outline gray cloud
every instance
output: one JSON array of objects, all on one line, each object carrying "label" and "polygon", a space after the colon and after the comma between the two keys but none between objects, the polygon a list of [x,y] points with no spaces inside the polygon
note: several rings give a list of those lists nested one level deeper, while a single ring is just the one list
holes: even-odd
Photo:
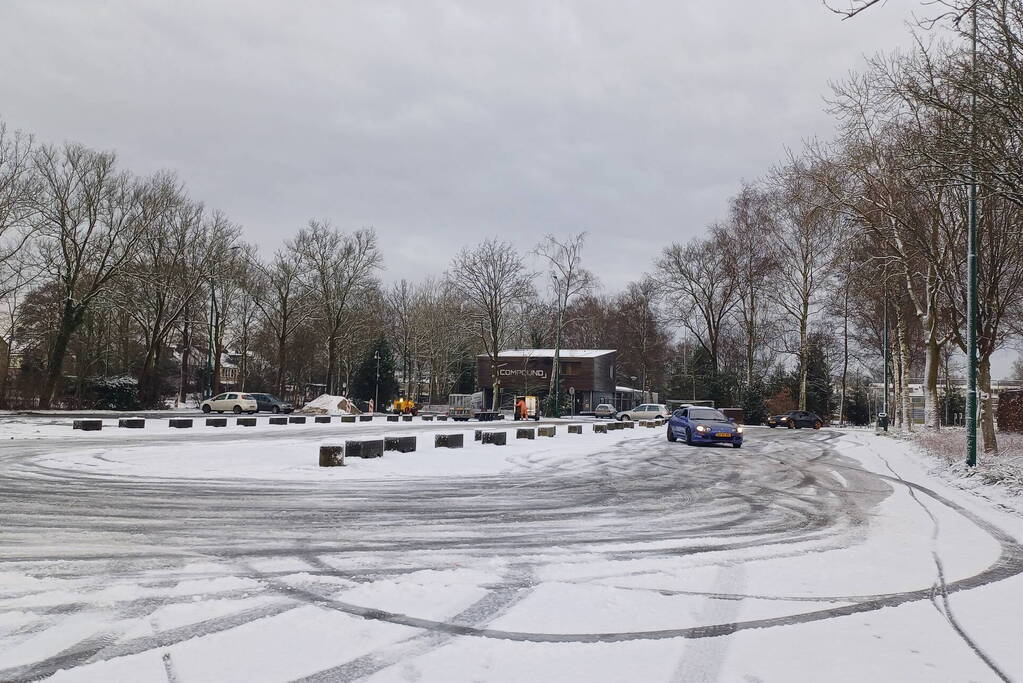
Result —
[{"label": "gray cloud", "polygon": [[724,211],[726,200],[742,180],[760,176],[803,138],[829,134],[833,126],[822,110],[827,81],[859,67],[864,54],[908,44],[905,16],[914,3],[894,3],[845,23],[814,0],[679,2],[178,2],[11,0],[0,5],[0,116],[46,140],[72,139],[119,152],[125,164],[141,172],[167,167],[177,171],[196,196],[245,224],[248,236],[270,251],[311,217],[327,217],[340,227],[374,226],[384,239],[388,280],[441,272],[456,249],[496,233],[527,249],[546,232],[590,231],[589,262],[608,287],[618,287],[645,270],[661,245],[697,234]]}]

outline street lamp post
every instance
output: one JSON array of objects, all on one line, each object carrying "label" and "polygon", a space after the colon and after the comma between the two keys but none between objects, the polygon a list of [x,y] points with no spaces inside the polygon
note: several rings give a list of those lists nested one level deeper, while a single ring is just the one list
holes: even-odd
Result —
[{"label": "street lamp post", "polygon": [[213,393],[212,361],[213,357],[214,329],[215,293],[213,274],[209,273],[210,293],[208,325],[207,353],[203,399],[212,397]]},{"label": "street lamp post", "polygon": [[379,411],[379,385],[380,363],[380,355],[379,350],[374,352],[374,358],[376,361],[375,393],[374,406],[375,411]]},{"label": "street lamp post", "polygon": [[[561,282],[557,275],[552,273],[552,277],[555,282],[556,288],[557,328],[555,331],[555,349],[553,361],[554,398],[553,417],[561,418],[560,390],[560,353],[561,337],[563,322],[564,309],[562,305]],[[566,294],[566,306],[567,304],[567,292]]]},{"label": "street lamp post", "polygon": [[[971,89],[970,132],[968,238],[967,281],[967,327],[968,383],[966,401],[966,441],[967,447],[966,462],[969,467],[976,466],[977,450],[977,303],[978,268],[977,261],[977,184],[975,164],[976,132],[976,84]],[[971,80],[976,78],[977,46],[977,3],[972,8]]]}]

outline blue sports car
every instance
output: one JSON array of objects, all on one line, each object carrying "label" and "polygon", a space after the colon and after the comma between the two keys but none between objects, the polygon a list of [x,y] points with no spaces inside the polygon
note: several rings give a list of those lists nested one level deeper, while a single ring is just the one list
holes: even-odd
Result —
[{"label": "blue sports car", "polygon": [[743,428],[735,423],[718,410],[711,408],[694,406],[676,409],[668,421],[667,440],[673,442],[682,439],[688,444],[692,445],[702,443],[729,443],[735,448],[740,448],[743,441]]}]

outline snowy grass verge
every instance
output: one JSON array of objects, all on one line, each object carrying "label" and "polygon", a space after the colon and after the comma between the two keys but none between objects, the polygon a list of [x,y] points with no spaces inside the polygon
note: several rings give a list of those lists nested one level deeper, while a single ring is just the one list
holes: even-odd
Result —
[{"label": "snowy grass verge", "polygon": [[978,442],[978,464],[974,469],[965,465],[966,437],[964,429],[945,428],[939,432],[920,431],[912,435],[911,440],[922,454],[939,463],[939,469],[946,478],[954,480],[963,488],[972,489],[986,487],[1012,498],[1011,506],[1023,513],[1023,435],[999,433],[997,437],[999,448],[997,456],[983,453]]}]

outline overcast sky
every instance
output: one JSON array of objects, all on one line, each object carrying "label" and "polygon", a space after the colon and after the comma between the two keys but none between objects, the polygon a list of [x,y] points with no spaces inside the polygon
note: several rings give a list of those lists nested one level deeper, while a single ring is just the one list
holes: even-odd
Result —
[{"label": "overcast sky", "polygon": [[756,179],[808,136],[828,136],[833,128],[821,102],[829,81],[861,66],[863,55],[909,43],[905,21],[917,0],[894,0],[852,21],[842,21],[815,0],[727,0],[695,2],[520,2],[379,1],[356,2],[4,0],[0,7],[0,117],[46,141],[73,140],[118,152],[124,163],[140,173],[166,167],[177,172],[196,197],[244,224],[247,237],[270,252],[312,217],[328,218],[343,228],[374,227],[382,237],[389,280],[441,272],[457,248],[496,234],[528,249],[546,233],[590,232],[587,260],[607,288],[618,288],[644,271],[663,245],[698,234],[725,211],[726,201],[743,179]]}]

